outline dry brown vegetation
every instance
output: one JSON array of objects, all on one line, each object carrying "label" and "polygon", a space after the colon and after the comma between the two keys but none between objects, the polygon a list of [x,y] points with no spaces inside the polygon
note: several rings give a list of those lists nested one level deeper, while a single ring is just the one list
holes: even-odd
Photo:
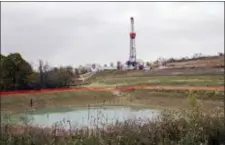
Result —
[{"label": "dry brown vegetation", "polygon": [[172,68],[185,68],[196,67],[194,68],[201,67],[224,67],[224,56],[217,56],[219,57],[214,57],[210,58],[210,57],[208,58],[196,60],[190,60],[178,62],[171,62],[166,64],[167,67]]},{"label": "dry brown vegetation", "polygon": [[215,109],[206,115],[202,110],[200,106],[196,105],[195,101],[191,99],[192,100],[190,104],[192,107],[189,111],[169,112],[171,111],[162,112],[161,116],[157,119],[153,121],[149,121],[142,125],[138,122],[134,120],[129,120],[122,123],[117,123],[114,125],[109,125],[102,128],[95,128],[93,129],[85,128],[77,130],[73,130],[73,128],[66,132],[56,126],[50,129],[38,129],[27,125],[18,131],[16,127],[12,125],[8,124],[2,124],[1,129],[1,143],[9,145],[54,145],[119,145],[187,145],[218,145],[224,141],[224,117],[221,113],[219,109]]}]

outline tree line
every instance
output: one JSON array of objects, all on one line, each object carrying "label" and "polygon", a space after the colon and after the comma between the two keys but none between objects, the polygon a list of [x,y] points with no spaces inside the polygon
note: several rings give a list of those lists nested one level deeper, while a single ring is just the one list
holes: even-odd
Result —
[{"label": "tree line", "polygon": [[1,70],[0,73],[0,91],[19,90],[33,89],[52,88],[61,88],[68,87],[72,83],[78,72],[72,70],[74,69],[70,66],[62,67],[51,67],[46,63],[42,62],[44,61],[39,61],[39,71],[34,71],[34,70],[30,64],[18,53],[12,53],[7,56],[5,56],[1,54],[0,59]]}]

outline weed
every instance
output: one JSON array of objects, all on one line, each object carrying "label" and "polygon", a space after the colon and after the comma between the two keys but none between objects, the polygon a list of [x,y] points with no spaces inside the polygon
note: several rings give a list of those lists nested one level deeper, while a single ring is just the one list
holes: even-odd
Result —
[{"label": "weed", "polygon": [[[7,124],[2,124],[1,135],[1,144],[14,145],[14,144],[21,145],[92,145],[175,145],[198,145],[206,143],[209,145],[219,142],[223,139],[224,129],[224,117],[221,110],[217,109],[217,108],[210,113],[206,113],[202,111],[201,106],[196,100],[192,93],[190,93],[188,99],[189,104],[193,107],[188,111],[182,110],[178,112],[170,111],[168,110],[162,111],[161,115],[155,120],[149,120],[147,123],[143,124],[136,120],[128,120],[122,123],[118,122],[112,125],[105,125],[102,129],[97,126],[94,129],[90,128],[85,128],[73,130],[72,128],[68,131],[64,131],[60,128],[56,126],[49,129],[31,127],[27,124],[17,134],[13,129],[13,125]],[[100,115],[97,119],[101,119]],[[59,134],[57,133],[62,132]]]}]

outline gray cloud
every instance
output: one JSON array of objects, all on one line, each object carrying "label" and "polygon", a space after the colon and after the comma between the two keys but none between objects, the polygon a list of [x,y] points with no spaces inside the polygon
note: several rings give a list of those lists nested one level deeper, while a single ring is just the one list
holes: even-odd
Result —
[{"label": "gray cloud", "polygon": [[224,51],[224,7],[223,3],[204,2],[192,3],[177,2],[175,3],[155,3],[151,2],[141,3],[134,2],[126,3],[80,3],[76,2],[66,3],[53,2],[49,3],[26,3],[18,2],[16,3],[2,3],[1,18],[1,25],[2,53],[7,54],[11,52],[20,52],[28,61],[36,63],[40,59],[46,60],[52,65],[71,65],[75,66],[82,64],[90,63],[94,62],[102,64],[112,62],[116,62],[118,60],[127,61],[129,52],[129,37],[130,26],[129,17],[134,15],[135,21],[135,29],[137,33],[136,43],[137,45],[137,57],[144,60],[153,60],[159,57],[172,57],[189,56],[194,53],[213,54]]}]

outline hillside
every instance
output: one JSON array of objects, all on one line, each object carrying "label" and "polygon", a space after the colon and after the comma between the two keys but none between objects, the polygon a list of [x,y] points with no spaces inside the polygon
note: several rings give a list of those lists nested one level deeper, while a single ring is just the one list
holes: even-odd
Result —
[{"label": "hillside", "polygon": [[105,70],[97,73],[91,76],[86,78],[83,82],[86,84],[87,83],[94,82],[100,80],[111,78],[124,77],[142,77],[161,76],[165,76],[192,75],[223,75],[224,73],[224,56],[214,56],[212,57],[201,58],[194,60],[186,60],[174,62],[170,62],[166,64],[166,68],[161,69],[157,68],[146,71],[144,70],[122,70],[124,71],[116,70]]},{"label": "hillside", "polygon": [[210,57],[205,57],[194,60],[193,59],[180,61],[178,62],[173,62],[167,63],[167,67],[172,68],[181,68],[198,67],[224,67],[224,56],[214,56]]}]

